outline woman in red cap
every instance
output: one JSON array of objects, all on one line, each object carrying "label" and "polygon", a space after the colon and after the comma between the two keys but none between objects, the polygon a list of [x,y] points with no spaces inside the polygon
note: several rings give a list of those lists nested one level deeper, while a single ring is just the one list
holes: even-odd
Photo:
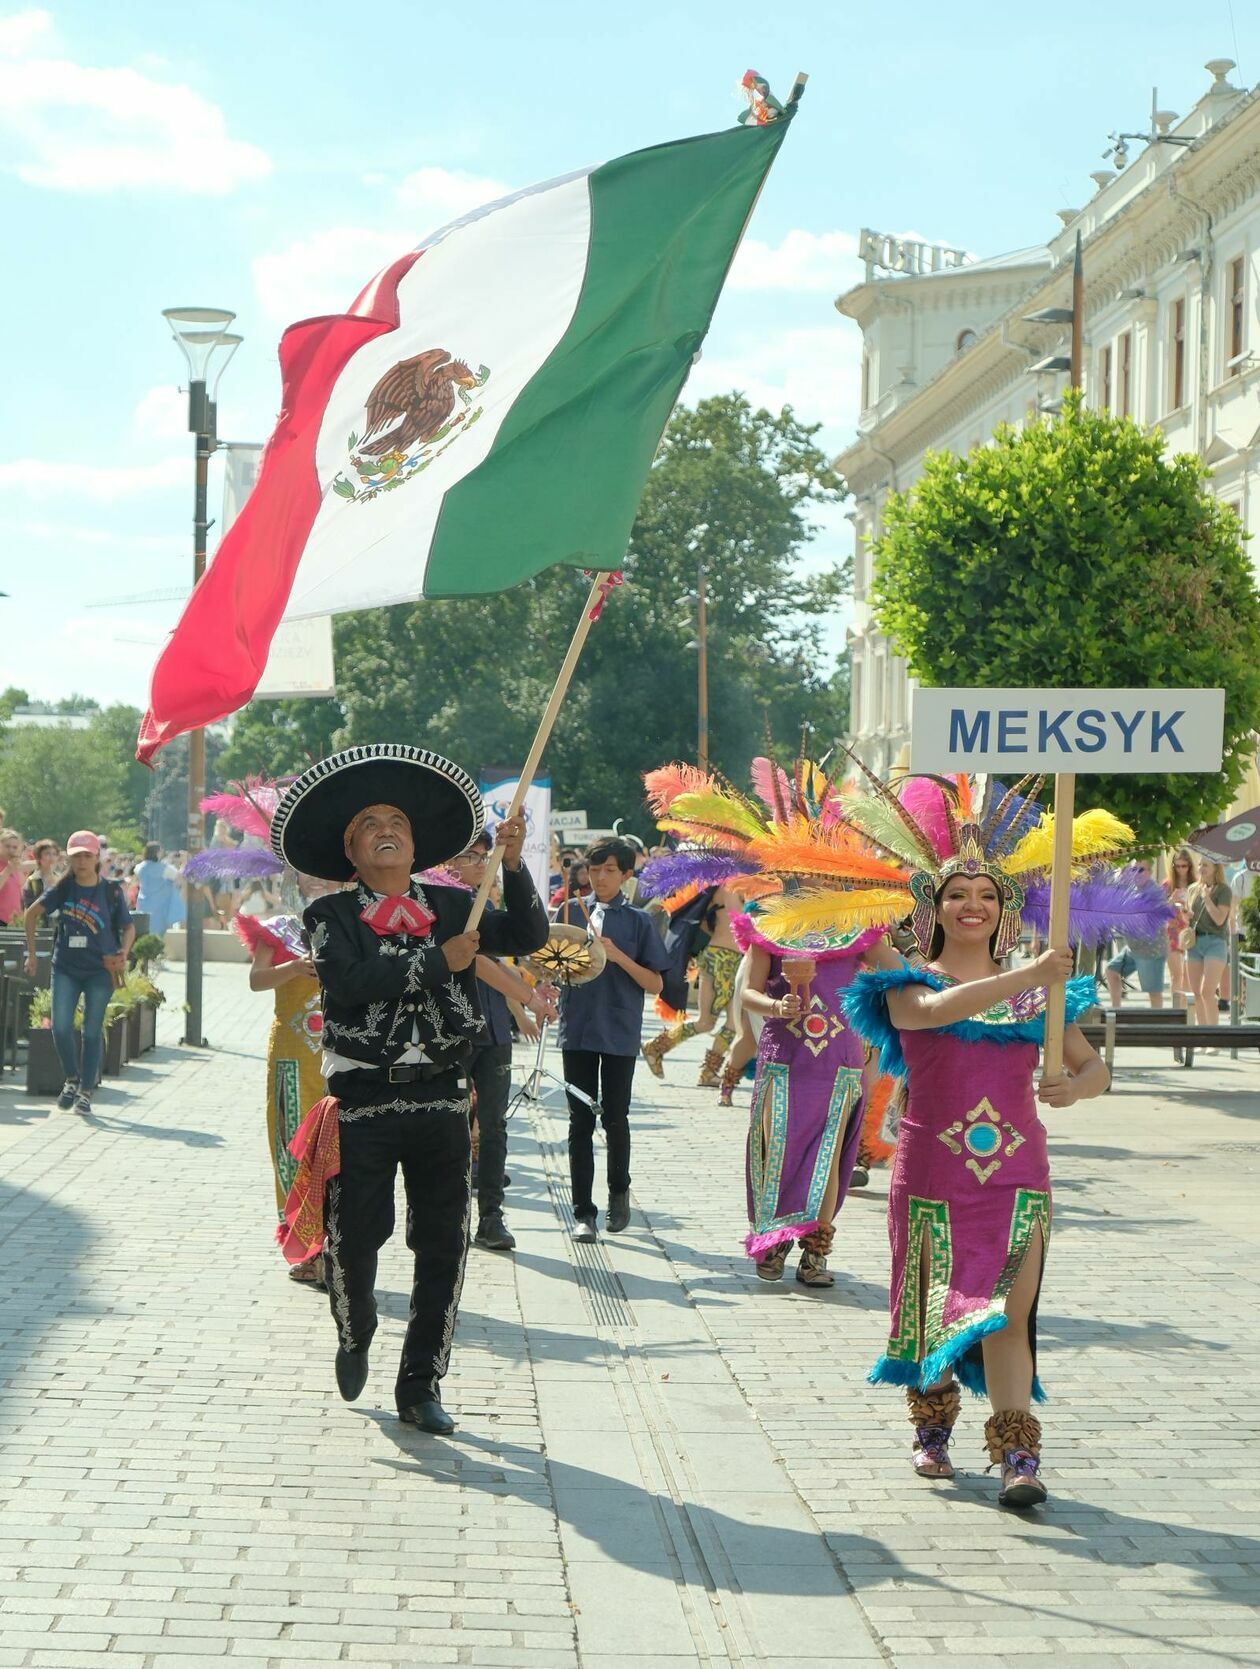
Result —
[{"label": "woman in red cap", "polygon": [[[71,871],[28,907],[24,915],[28,975],[36,973],[36,932],[44,914],[57,916],[51,980],[53,1037],[65,1079],[58,1106],[84,1114],[91,1113],[91,1095],[99,1076],[105,1012],[116,981],[121,979],[135,932],[120,884],[102,878],[100,871],[101,841],[93,832],[82,830],[72,834],[66,848]],[[84,1002],[81,1063],[74,1021],[80,998]]]}]

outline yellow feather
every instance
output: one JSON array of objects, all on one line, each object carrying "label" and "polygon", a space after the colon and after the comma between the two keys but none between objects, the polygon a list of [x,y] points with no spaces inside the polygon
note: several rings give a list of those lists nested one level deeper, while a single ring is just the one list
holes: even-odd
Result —
[{"label": "yellow feather", "polygon": [[670,818],[683,822],[703,824],[751,838],[761,834],[766,826],[748,805],[714,789],[704,791],[692,791],[681,793],[673,800],[668,809]]},{"label": "yellow feather", "polygon": [[[1076,865],[1092,857],[1105,856],[1132,842],[1135,837],[1132,829],[1103,808],[1093,808],[1083,812],[1072,821],[1072,860]],[[1053,860],[1054,814],[1046,811],[1036,827],[1022,837],[1010,854],[1000,862],[1005,873],[1015,875],[1036,871],[1049,871]]]},{"label": "yellow feather", "polygon": [[867,925],[891,924],[912,911],[913,900],[908,890],[863,888],[859,889],[821,889],[764,901],[757,911],[757,925],[770,940],[794,940],[806,934]]}]

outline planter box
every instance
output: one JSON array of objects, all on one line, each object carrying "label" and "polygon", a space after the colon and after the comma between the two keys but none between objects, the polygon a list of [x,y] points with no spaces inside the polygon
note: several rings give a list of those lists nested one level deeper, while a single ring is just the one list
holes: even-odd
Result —
[{"label": "planter box", "polygon": [[141,1016],[140,1005],[136,1004],[128,1011],[125,1021],[126,1043],[126,1058],[131,1059],[137,1058],[142,1051],[141,1038]]},{"label": "planter box", "polygon": [[26,1089],[28,1094],[57,1096],[60,1092],[64,1081],[63,1074],[55,1048],[51,1029],[39,1027],[27,1031]]},{"label": "planter box", "polygon": [[143,1054],[153,1049],[156,1043],[156,1027],[157,1009],[155,1004],[143,1002],[136,1007],[139,1018],[139,1052]]},{"label": "planter box", "polygon": [[124,1061],[124,1048],[126,1033],[126,1022],[120,1018],[106,1030],[102,1063],[102,1072],[104,1076],[117,1076],[121,1074]]}]

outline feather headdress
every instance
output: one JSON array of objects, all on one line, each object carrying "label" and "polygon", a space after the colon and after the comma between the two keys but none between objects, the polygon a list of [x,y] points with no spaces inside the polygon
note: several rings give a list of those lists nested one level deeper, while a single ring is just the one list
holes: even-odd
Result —
[{"label": "feather headdress", "polygon": [[[1000,958],[1015,947],[1025,918],[1032,927],[1046,925],[1055,818],[1036,803],[1044,778],[1026,777],[1009,788],[988,777],[922,776],[904,778],[894,791],[850,753],[859,776],[853,794],[839,802],[841,823],[822,840],[812,832],[801,851],[790,829],[777,828],[748,847],[767,874],[782,876],[793,894],[765,905],[762,913],[780,929],[850,925],[864,912],[904,900],[916,940],[926,956],[936,925],[936,898],[952,875],[992,879],[1002,902],[995,951]],[[1134,840],[1133,831],[1105,809],[1086,810],[1073,820],[1070,932],[1076,942],[1091,944],[1119,932],[1152,937],[1172,914],[1159,887],[1132,874],[1119,878],[1105,871]],[[882,875],[868,852],[854,860],[854,873],[836,886],[847,859],[838,849],[857,830],[885,861]]]},{"label": "feather headdress", "polygon": [[227,792],[210,795],[200,801],[201,812],[221,818],[240,833],[258,837],[269,843],[272,820],[284,785],[261,776],[249,776],[242,782],[229,783]]}]

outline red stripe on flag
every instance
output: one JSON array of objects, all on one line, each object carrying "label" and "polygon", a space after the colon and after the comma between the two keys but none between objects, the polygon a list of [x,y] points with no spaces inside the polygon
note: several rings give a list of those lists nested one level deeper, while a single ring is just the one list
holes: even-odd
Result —
[{"label": "red stripe on flag", "polygon": [[308,538],[322,502],[315,462],[316,444],[331,391],[350,358],[370,341],[399,327],[398,285],[423,252],[405,254],[365,288],[349,314],[307,320],[288,328],[281,341],[282,406],[279,420],[263,455],[258,482],[191,597],[152,674],[149,709],[140,728],[136,758],[149,765],[155,753],[177,736],[232,714],[251,699],[265,667]]}]

